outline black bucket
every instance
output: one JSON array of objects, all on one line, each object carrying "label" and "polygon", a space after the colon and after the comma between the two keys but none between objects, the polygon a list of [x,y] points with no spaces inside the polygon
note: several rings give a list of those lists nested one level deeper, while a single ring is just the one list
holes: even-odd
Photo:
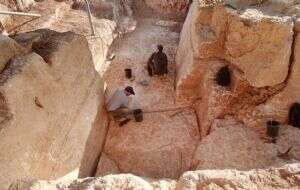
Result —
[{"label": "black bucket", "polygon": [[278,136],[279,132],[279,127],[280,123],[276,121],[272,120],[270,121],[268,121],[267,124],[267,135],[272,138],[276,138]]},{"label": "black bucket", "polygon": [[133,111],[133,114],[136,122],[142,122],[143,120],[143,111],[141,109],[137,109]]},{"label": "black bucket", "polygon": [[125,74],[126,78],[130,79],[132,76],[132,70],[130,69],[125,69],[124,72],[125,70]]}]

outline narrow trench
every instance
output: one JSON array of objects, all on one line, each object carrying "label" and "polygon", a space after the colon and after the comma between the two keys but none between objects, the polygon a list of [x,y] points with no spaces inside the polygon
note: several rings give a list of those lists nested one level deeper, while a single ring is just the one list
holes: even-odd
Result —
[{"label": "narrow trench", "polygon": [[[176,178],[193,166],[185,164],[187,159],[192,160],[195,151],[194,146],[190,147],[192,154],[186,158],[176,156],[175,162],[180,163],[171,173],[166,173],[165,168],[158,168],[155,172],[146,170],[149,168],[135,168],[135,166],[126,167],[126,163],[115,155],[115,151],[119,154],[123,151],[121,147],[128,149],[131,155],[123,154],[124,159],[129,159],[129,162],[141,159],[133,155],[139,155],[143,156],[143,152],[138,152],[144,147],[153,146],[149,151],[153,151],[156,160],[152,160],[154,165],[158,165],[162,158],[163,154],[168,154],[171,158],[173,153],[166,151],[170,148],[181,155],[184,154],[185,149],[191,141],[196,145],[201,137],[201,130],[199,126],[199,119],[195,109],[190,105],[175,105],[175,91],[174,87],[176,70],[175,67],[175,56],[177,47],[179,43],[179,33],[166,26],[160,26],[157,19],[150,19],[147,18],[139,20],[139,24],[135,31],[126,35],[114,42],[110,50],[116,57],[112,60],[108,69],[104,74],[104,80],[106,81],[108,89],[108,94],[112,94],[115,90],[128,85],[132,86],[137,93],[133,98],[133,104],[137,104],[144,112],[144,120],[139,123],[134,121],[134,119],[123,127],[117,126],[115,122],[110,122],[102,151],[106,155],[120,167],[121,173],[133,173],[137,175],[148,174],[149,177],[159,177]],[[169,61],[169,74],[165,76],[159,76],[149,77],[145,66],[150,55],[155,52],[158,44],[162,44]],[[179,135],[177,141],[183,141],[184,145],[178,145],[170,140],[174,138],[171,134],[163,134],[166,129],[185,133]],[[127,68],[132,69],[134,78],[131,80],[126,79],[124,71]],[[134,136],[136,141],[128,141],[128,136]],[[140,81],[147,81],[147,85],[141,85]],[[183,119],[175,114],[181,111],[180,115],[183,115]],[[97,166],[93,172],[94,176],[97,172]],[[101,162],[101,153],[97,159]],[[149,140],[145,142],[144,138]],[[117,143],[115,139],[119,139]],[[139,139],[142,135],[144,137]],[[113,136],[112,131],[115,133]]]}]

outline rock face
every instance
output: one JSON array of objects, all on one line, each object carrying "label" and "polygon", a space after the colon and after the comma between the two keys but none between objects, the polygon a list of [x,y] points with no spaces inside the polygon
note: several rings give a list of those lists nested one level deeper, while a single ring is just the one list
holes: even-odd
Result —
[{"label": "rock face", "polygon": [[150,7],[159,12],[167,12],[169,13],[174,12],[172,13],[176,12],[177,14],[184,13],[186,12],[189,6],[190,1],[188,0],[159,0],[161,1],[153,0],[145,0],[146,4]]},{"label": "rock face", "polygon": [[[178,70],[177,83],[178,93],[181,93],[180,89],[183,88],[190,91],[188,96],[197,95],[197,85],[202,84],[197,81],[196,71],[205,69],[198,69],[198,67],[204,67],[209,64],[207,63],[208,59],[214,59],[224,60],[244,73],[244,76],[251,86],[256,87],[261,87],[272,86],[284,82],[287,77],[290,63],[291,49],[293,41],[293,23],[291,17],[280,17],[265,15],[257,9],[248,9],[241,13],[233,9],[222,6],[218,6],[211,8],[201,9],[197,1],[195,1],[187,18],[181,37],[181,41],[177,57]],[[194,51],[186,53],[188,47]]]},{"label": "rock face", "polygon": [[160,180],[144,179],[130,174],[112,175],[96,178],[89,178],[77,180],[69,185],[60,184],[56,184],[52,182],[28,180],[29,181],[21,180],[16,182],[10,186],[9,190],[89,190],[104,189],[111,190],[115,189],[122,190],[130,189],[135,190],[212,190],[222,190],[235,189],[244,190],[255,189],[290,190],[295,190],[299,189],[300,177],[300,168],[299,164],[292,164],[294,165],[289,165],[279,168],[274,168],[266,170],[236,171],[238,170],[203,170],[188,172],[184,173],[177,182],[173,180],[164,179]]},{"label": "rock face", "polygon": [[[292,104],[300,101],[299,91],[300,87],[297,83],[299,72],[298,58],[299,54],[299,39],[296,21],[293,16],[297,16],[296,4],[289,1],[226,1],[221,5],[210,6],[209,1],[194,1],[184,24],[176,57],[177,70],[176,91],[177,101],[192,103],[198,114],[201,135],[203,139],[200,143],[195,154],[194,161],[199,169],[224,168],[236,168],[241,170],[266,167],[273,165],[282,165],[283,160],[277,160],[277,150],[282,150],[285,139],[289,145],[295,147],[294,154],[297,162],[299,142],[292,134],[300,132],[298,128],[287,126],[290,108]],[[281,122],[280,130],[287,133],[280,133],[279,138],[284,138],[283,142],[279,140],[275,146],[266,143],[266,123],[269,119]],[[219,72],[224,66],[228,66],[230,73],[230,84],[226,86],[218,85],[217,80]],[[287,145],[283,149],[288,150]],[[219,127],[215,127],[217,122]],[[238,154],[240,159],[236,159]],[[295,132],[286,132],[292,130]]]},{"label": "rock face", "polygon": [[26,49],[34,52],[23,55],[18,55],[10,49],[10,54],[6,54],[11,60],[5,67],[1,74],[1,115],[9,115],[5,122],[1,122],[0,133],[1,140],[0,145],[1,150],[0,157],[0,188],[4,189],[14,180],[18,178],[34,177],[36,178],[51,179],[63,176],[78,167],[85,147],[85,143],[92,128],[105,127],[105,115],[101,114],[103,99],[103,83],[94,68],[92,56],[89,50],[87,41],[84,37],[71,33],[59,33],[47,30],[40,30],[20,35],[15,38],[24,48],[18,46],[16,42],[6,37],[0,37],[16,47],[14,51]]},{"label": "rock face", "polygon": [[0,47],[1,51],[0,58],[0,72],[2,72],[7,63],[12,59],[18,56],[19,55],[25,54],[26,51],[25,48],[22,47],[12,39],[6,36],[2,35],[0,37]]},{"label": "rock face", "polygon": [[12,1],[8,0],[0,0],[0,4],[4,5],[14,10],[21,11],[23,11],[27,9],[31,6],[35,4],[35,1],[33,0],[16,0]]}]

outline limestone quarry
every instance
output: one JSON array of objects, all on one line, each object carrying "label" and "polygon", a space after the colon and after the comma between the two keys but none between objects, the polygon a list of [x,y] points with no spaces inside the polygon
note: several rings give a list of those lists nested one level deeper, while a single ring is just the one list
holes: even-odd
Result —
[{"label": "limestone quarry", "polygon": [[[152,190],[300,190],[300,1],[295,0],[57,0],[0,0],[0,189],[17,190]],[[143,110],[143,118],[140,123],[132,119],[122,127],[108,114],[106,103],[116,90],[128,86],[134,87],[135,95],[130,97],[129,108]],[[160,76],[148,76],[147,61],[159,44],[163,45],[168,60],[168,74]],[[124,69],[131,69],[133,76],[126,78]]]}]

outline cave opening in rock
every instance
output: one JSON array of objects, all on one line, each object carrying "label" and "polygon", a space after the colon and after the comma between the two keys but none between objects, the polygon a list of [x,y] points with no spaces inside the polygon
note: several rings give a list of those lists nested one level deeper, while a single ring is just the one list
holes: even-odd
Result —
[{"label": "cave opening in rock", "polygon": [[290,107],[289,114],[289,125],[291,125],[295,127],[300,128],[300,103],[297,102],[295,103]]},{"label": "cave opening in rock", "polygon": [[216,79],[217,84],[221,86],[228,87],[231,83],[231,75],[230,70],[228,65],[226,66],[225,66],[221,68],[220,69],[217,73],[216,76],[215,81]]}]

